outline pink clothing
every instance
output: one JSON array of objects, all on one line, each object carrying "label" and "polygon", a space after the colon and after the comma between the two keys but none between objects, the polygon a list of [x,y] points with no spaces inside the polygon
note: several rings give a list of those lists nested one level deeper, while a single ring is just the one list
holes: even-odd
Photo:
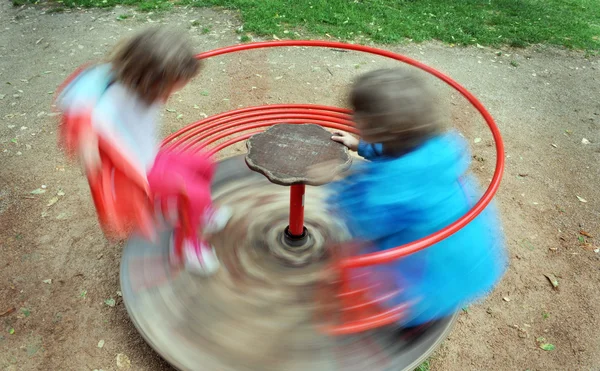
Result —
[{"label": "pink clothing", "polygon": [[212,209],[211,190],[211,183],[214,172],[214,162],[206,155],[199,153],[182,152],[167,149],[159,152],[148,175],[148,180],[151,192],[153,198],[161,203],[162,214],[170,213],[173,206],[169,201],[174,200],[178,209],[183,207],[192,228],[200,226],[206,213]]}]

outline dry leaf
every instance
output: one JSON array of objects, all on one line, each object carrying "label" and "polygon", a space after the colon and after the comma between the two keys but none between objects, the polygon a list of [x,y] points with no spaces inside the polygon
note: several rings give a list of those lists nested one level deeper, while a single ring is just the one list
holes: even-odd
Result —
[{"label": "dry leaf", "polygon": [[127,355],[120,353],[118,353],[116,359],[117,367],[121,369],[130,369],[131,367],[131,362],[127,356]]},{"label": "dry leaf", "polygon": [[13,307],[12,307],[8,309],[1,313],[0,312],[0,317],[3,317],[8,315],[12,313],[17,309]]},{"label": "dry leaf", "polygon": [[587,203],[587,200],[579,196],[576,196],[579,201],[583,203]]},{"label": "dry leaf", "polygon": [[545,278],[546,277],[553,287],[553,289],[557,290],[559,285],[558,280],[554,275],[550,274],[544,274]]},{"label": "dry leaf", "polygon": [[589,237],[587,238],[592,238],[594,237],[587,232],[582,230],[579,233],[584,236]]},{"label": "dry leaf", "polygon": [[50,207],[56,203],[59,199],[58,197],[54,197],[50,199],[47,205],[49,207]]},{"label": "dry leaf", "polygon": [[510,302],[511,299],[508,297],[503,297],[503,300],[507,302]]}]

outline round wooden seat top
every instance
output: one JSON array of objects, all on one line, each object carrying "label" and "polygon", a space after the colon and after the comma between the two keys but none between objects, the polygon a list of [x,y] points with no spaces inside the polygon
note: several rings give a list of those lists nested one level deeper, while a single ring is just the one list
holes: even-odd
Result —
[{"label": "round wooden seat top", "polygon": [[248,152],[246,156],[246,162],[249,168],[264,175],[273,183],[287,186],[295,184],[303,184],[315,186],[321,185],[325,182],[310,177],[308,173],[311,166],[327,162],[331,167],[331,174],[336,175],[348,169],[352,161],[347,148],[343,145],[330,139],[332,134],[317,124],[277,124],[260,133],[253,136],[247,140]]}]

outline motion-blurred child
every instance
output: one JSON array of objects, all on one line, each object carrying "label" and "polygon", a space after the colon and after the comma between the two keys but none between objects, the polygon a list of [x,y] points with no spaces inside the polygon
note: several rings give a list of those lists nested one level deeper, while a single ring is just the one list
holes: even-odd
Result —
[{"label": "motion-blurred child", "polygon": [[[362,75],[353,85],[350,95],[350,102],[354,112],[354,121],[360,133],[360,140],[346,133],[336,133],[332,139],[343,144],[367,160],[346,178],[331,184],[332,197],[328,200],[357,239],[369,242],[370,252],[386,250],[423,238],[451,224],[465,214],[479,200],[478,183],[468,172],[471,157],[466,142],[456,131],[443,131],[442,118],[438,113],[433,94],[417,75],[406,69],[381,69]],[[507,265],[507,257],[499,219],[494,207],[490,206],[460,231],[426,249],[405,257],[388,265],[372,267],[391,273],[402,293],[386,304],[393,306],[408,303],[409,308],[401,322],[404,327],[416,326],[451,315],[464,306],[487,295],[503,276]]]},{"label": "motion-blurred child", "polygon": [[[118,46],[107,62],[93,65],[84,69],[61,91],[57,103],[63,114],[63,124],[61,128],[61,139],[71,153],[82,159],[92,189],[99,186],[103,192],[108,185],[97,186],[97,179],[101,171],[103,161],[113,161],[127,178],[147,190],[148,204],[157,206],[165,218],[175,223],[174,240],[183,244],[183,262],[190,271],[204,275],[212,274],[218,269],[219,263],[213,248],[199,237],[200,233],[214,232],[224,227],[230,216],[228,208],[215,210],[212,206],[210,188],[214,167],[212,160],[205,155],[165,150],[159,150],[159,114],[170,95],[182,88],[199,73],[201,66],[184,34],[161,28],[153,28],[142,31]],[[179,216],[185,214],[194,233],[186,233]],[[100,208],[103,201],[94,193],[96,207]]]}]

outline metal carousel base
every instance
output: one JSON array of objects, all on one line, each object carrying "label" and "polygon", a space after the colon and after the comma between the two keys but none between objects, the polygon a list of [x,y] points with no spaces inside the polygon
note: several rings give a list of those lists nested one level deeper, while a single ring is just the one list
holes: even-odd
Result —
[{"label": "metal carousel base", "polygon": [[341,242],[349,237],[343,226],[324,213],[324,188],[307,188],[305,220],[308,236],[303,246],[288,245],[284,235],[288,220],[289,204],[289,191],[284,187],[271,184],[265,177],[248,169],[242,155],[220,162],[213,184],[213,196],[216,203],[231,205],[235,213],[226,228],[208,239],[214,246],[221,263],[221,270],[214,276],[207,278],[193,276],[171,264],[169,260],[170,230],[165,230],[154,244],[137,237],[131,238],[124,251],[121,266],[121,284],[124,302],[131,319],[147,342],[166,360],[179,370],[234,371],[294,371],[317,370],[321,371],[354,370],[386,371],[412,370],[431,354],[446,337],[456,320],[454,316],[410,332],[388,327],[349,336],[328,336],[318,330],[316,322],[318,306],[314,298],[315,287],[324,280],[329,255],[325,247],[330,242]]}]

